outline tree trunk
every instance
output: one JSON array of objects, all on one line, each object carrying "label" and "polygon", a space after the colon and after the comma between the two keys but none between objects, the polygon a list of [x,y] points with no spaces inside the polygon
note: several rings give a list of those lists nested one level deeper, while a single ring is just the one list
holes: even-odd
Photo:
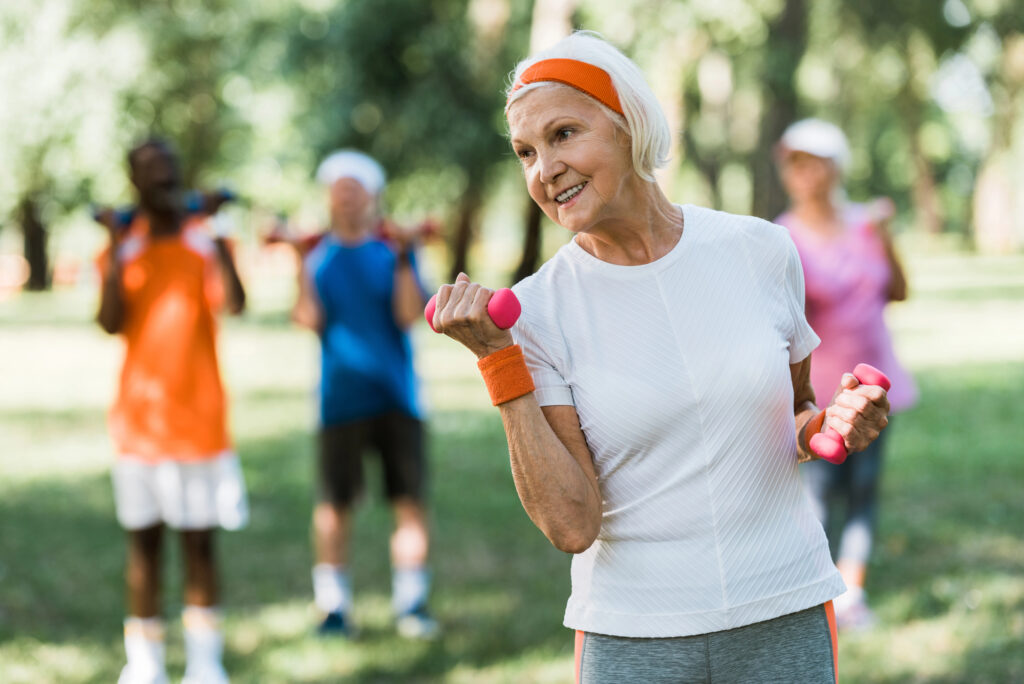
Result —
[{"label": "tree trunk", "polygon": [[1003,150],[990,156],[983,165],[975,185],[972,206],[972,221],[974,229],[974,245],[980,252],[990,254],[1009,254],[1021,246],[1018,229],[1024,222],[1020,218],[1024,203],[1024,182],[1018,181],[1012,154]]},{"label": "tree trunk", "polygon": [[922,126],[924,104],[914,93],[910,84],[913,77],[912,71],[898,98],[898,103],[901,119],[904,124],[910,150],[910,155],[915,171],[911,189],[914,206],[915,222],[918,229],[929,234],[938,234],[943,231],[944,217],[932,167],[926,158],[919,142],[918,133]]},{"label": "tree trunk", "polygon": [[786,127],[797,118],[797,96],[795,86],[796,70],[806,49],[807,37],[807,9],[805,0],[788,0],[768,31],[772,37],[772,47],[767,53],[767,64],[763,75],[765,107],[761,122],[758,147],[752,158],[753,186],[753,202],[752,213],[756,216],[771,220],[785,209],[787,200],[780,183],[774,161],[773,149]]},{"label": "tree trunk", "polygon": [[468,273],[468,250],[473,238],[474,229],[482,203],[482,192],[480,188],[471,184],[466,190],[460,202],[458,221],[452,247],[453,259],[449,282],[453,282],[460,272]]},{"label": "tree trunk", "polygon": [[1021,95],[1024,91],[1024,34],[1018,34],[1005,41],[1001,70],[997,74],[997,82],[1001,87],[992,89],[997,93],[992,120],[992,140],[990,150],[977,176],[972,201],[972,232],[975,248],[984,253],[1010,253],[1024,246],[1024,175],[1014,157],[1015,140],[1014,135],[1020,116]]},{"label": "tree trunk", "polygon": [[513,276],[513,284],[533,274],[536,270],[540,259],[542,218],[543,214],[539,206],[530,198],[528,205],[523,248],[521,260]]},{"label": "tree trunk", "polygon": [[925,157],[916,140],[916,128],[911,134],[911,151],[916,173],[912,187],[912,194],[916,210],[918,227],[927,233],[935,235],[943,232],[945,222],[932,167]]},{"label": "tree trunk", "polygon": [[579,0],[535,0],[531,19],[530,48],[531,54],[549,47],[572,31],[572,15],[576,8]]},{"label": "tree trunk", "polygon": [[19,216],[24,238],[24,255],[29,267],[29,275],[26,285],[26,289],[32,291],[40,291],[48,289],[50,284],[47,248],[47,232],[39,215],[38,204],[33,197],[29,196],[22,199],[19,209]]},{"label": "tree trunk", "polygon": [[682,159],[683,147],[680,140],[684,119],[684,93],[685,71],[693,66],[685,57],[687,40],[692,38],[691,34],[676,34],[664,39],[658,49],[656,61],[658,68],[647,71],[651,74],[651,84],[657,98],[662,105],[669,127],[671,138],[669,153],[669,163],[664,167],[655,171],[655,175],[662,190],[672,199],[675,195],[675,181]]},{"label": "tree trunk", "polygon": [[[531,54],[549,47],[572,31],[572,15],[576,8],[579,0],[535,0],[531,21],[530,48]],[[540,258],[541,226],[542,211],[531,198],[527,205],[521,260],[513,276],[513,282],[517,282],[533,273],[536,269]]]}]

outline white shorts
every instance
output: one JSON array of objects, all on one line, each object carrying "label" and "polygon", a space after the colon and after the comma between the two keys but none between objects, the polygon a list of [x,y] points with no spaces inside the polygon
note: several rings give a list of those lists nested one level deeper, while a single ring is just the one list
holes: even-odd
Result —
[{"label": "white shorts", "polygon": [[213,459],[196,462],[165,461],[150,463],[127,457],[119,457],[112,471],[112,476],[117,518],[122,527],[129,530],[142,529],[161,523],[176,529],[208,529],[216,527],[233,530],[243,527],[248,523],[248,503],[244,480],[237,455],[227,450]]}]

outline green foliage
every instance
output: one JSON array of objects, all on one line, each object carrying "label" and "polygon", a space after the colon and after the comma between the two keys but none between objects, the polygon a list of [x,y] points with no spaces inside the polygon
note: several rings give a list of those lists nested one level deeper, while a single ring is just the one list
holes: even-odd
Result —
[{"label": "green foliage", "polygon": [[[327,151],[340,146],[359,147],[382,159],[393,181],[388,200],[402,211],[445,210],[466,193],[492,189],[514,164],[504,139],[503,92],[508,71],[526,52],[532,4],[499,0],[369,0],[236,3],[228,0],[121,0],[44,0],[0,5],[0,160],[12,175],[0,188],[0,217],[7,217],[22,198],[33,195],[44,208],[44,222],[59,224],[86,201],[124,201],[130,196],[123,172],[123,152],[134,140],[154,132],[172,138],[183,152],[187,183],[207,186],[225,181],[258,200],[267,211],[306,212],[321,200],[309,184],[314,166]],[[901,209],[902,225],[910,224],[932,180],[941,229],[968,231],[973,193],[979,165],[1008,155],[1008,168],[1018,161],[1022,150],[1017,120],[1024,96],[1009,48],[1024,30],[1024,14],[1013,0],[814,1],[746,0],[592,0],[577,6],[576,26],[600,31],[640,63],[669,108],[679,110],[674,124],[680,133],[671,194],[747,213],[771,174],[770,150],[782,119],[815,114],[836,121],[848,132],[855,152],[848,184],[851,196],[891,195]],[[959,56],[975,66],[983,91],[980,111],[952,111],[935,100],[936,82],[950,79],[948,64]]]},{"label": "green foliage", "polygon": [[496,36],[497,44],[487,44],[470,23],[466,0],[437,0],[432,2],[357,0],[340,4],[326,14],[301,13],[290,20],[301,25],[314,15],[324,28],[313,33],[296,32],[290,35],[285,61],[285,78],[316,85],[303,90],[299,124],[307,133],[307,143],[321,156],[335,147],[358,147],[378,157],[393,176],[400,178],[422,171],[457,169],[460,186],[485,184],[488,170],[507,156],[504,132],[496,123],[503,104],[503,78],[511,63],[507,55],[522,41],[525,28],[524,13],[512,14]]},{"label": "green foliage", "polygon": [[121,124],[132,142],[155,134],[176,142],[182,156],[186,185],[196,185],[200,174],[222,159],[221,145],[228,134],[247,134],[243,119],[225,100],[222,89],[230,74],[236,70],[241,62],[245,44],[239,39],[249,18],[247,10],[227,0],[205,2],[178,0],[174,2],[144,2],[125,5],[79,3],[78,28],[103,36],[116,27],[135,33],[146,49],[144,54],[126,58],[137,60],[141,72],[121,101]]},{"label": "green foliage", "polygon": [[37,3],[4,3],[0,8],[0,164],[5,170],[5,182],[0,184],[0,225],[24,197],[32,197],[43,206],[45,218],[57,217],[88,198],[94,190],[108,194],[113,188],[101,179],[121,164],[122,153],[112,142],[119,139],[118,98],[140,73],[137,55],[144,49],[136,37],[124,31],[112,31],[98,37],[75,26],[72,0],[42,0]]}]

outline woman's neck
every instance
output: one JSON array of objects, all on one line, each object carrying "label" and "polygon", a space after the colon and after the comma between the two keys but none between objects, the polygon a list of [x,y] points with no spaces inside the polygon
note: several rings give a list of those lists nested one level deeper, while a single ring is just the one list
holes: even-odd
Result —
[{"label": "woman's neck", "polygon": [[812,197],[794,203],[790,212],[805,226],[817,232],[824,233],[835,233],[839,226],[839,215],[837,209],[829,197]]},{"label": "woman's neck", "polygon": [[635,199],[627,203],[621,215],[607,218],[591,229],[576,236],[576,241],[579,246],[598,259],[617,265],[641,265],[653,262],[669,253],[677,244],[683,232],[683,218],[679,207],[670,201],[655,183],[645,181],[635,195]]}]

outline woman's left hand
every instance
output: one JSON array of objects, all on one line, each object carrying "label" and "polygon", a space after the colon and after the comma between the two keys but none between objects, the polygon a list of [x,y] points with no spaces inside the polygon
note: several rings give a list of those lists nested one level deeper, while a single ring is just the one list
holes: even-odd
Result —
[{"label": "woman's left hand", "polygon": [[834,430],[843,438],[848,452],[853,453],[864,450],[876,438],[888,423],[889,403],[886,391],[876,385],[861,385],[851,373],[844,373],[840,386],[826,412],[825,425]]}]

